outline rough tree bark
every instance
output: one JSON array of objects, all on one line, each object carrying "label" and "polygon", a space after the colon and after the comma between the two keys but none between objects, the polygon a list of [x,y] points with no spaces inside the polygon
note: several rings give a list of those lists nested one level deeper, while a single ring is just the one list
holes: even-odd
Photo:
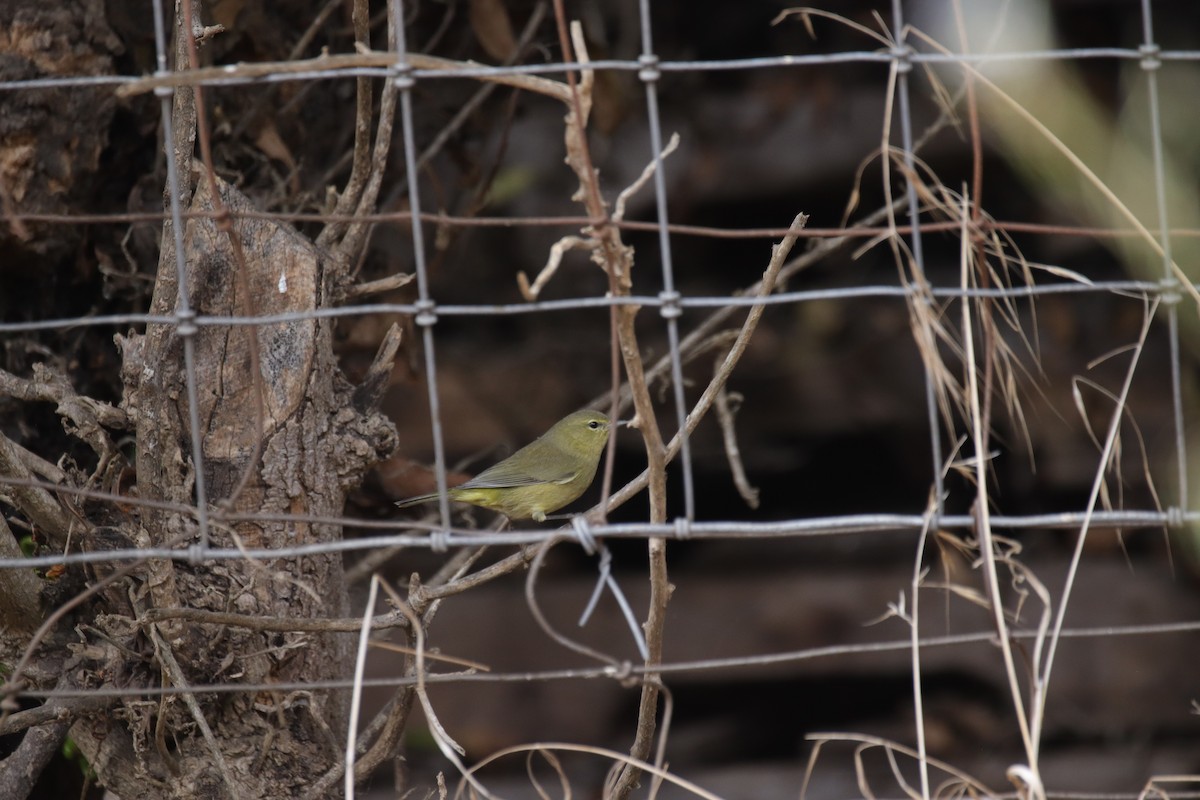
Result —
[{"label": "rough tree bark", "polygon": [[[219,506],[209,530],[213,547],[273,548],[337,540],[338,526],[261,520],[221,522],[230,515],[249,513],[336,516],[342,512],[346,490],[395,445],[393,426],[380,415],[352,407],[352,388],[339,374],[332,351],[329,321],[300,318],[258,326],[199,326],[194,335],[194,359],[204,475],[209,503]],[[290,797],[338,762],[344,727],[343,708],[336,695],[319,692],[197,694],[198,707],[176,697],[153,702],[133,697],[105,716],[82,721],[72,732],[104,782],[124,795],[186,798],[238,796],[244,798]],[[141,574],[128,610],[96,620],[103,633],[150,658],[138,671],[167,685],[219,682],[290,683],[345,677],[350,671],[346,634],[265,633],[213,625],[163,621],[148,631],[133,622],[148,609],[195,608],[273,617],[335,617],[347,614],[347,599],[339,554],[286,559],[212,562],[152,561]],[[211,219],[191,219],[185,227],[186,279],[191,306],[201,316],[259,315],[311,311],[325,304],[330,288],[322,254],[292,230],[268,221],[236,220],[229,235]],[[196,477],[192,456],[184,351],[185,330],[174,324],[153,324],[141,335],[119,336],[126,392],[122,405],[136,424],[138,497],[187,505],[195,503]],[[194,515],[144,507],[123,533],[140,546],[185,548],[199,540]],[[180,307],[178,286],[164,263],[150,313],[171,315]],[[199,180],[191,210],[212,212],[214,205],[207,180]],[[234,213],[253,208],[247,200],[225,185],[220,204]],[[107,675],[116,655],[102,648]],[[96,670],[86,682],[112,685]],[[203,736],[201,716],[213,735]]]}]

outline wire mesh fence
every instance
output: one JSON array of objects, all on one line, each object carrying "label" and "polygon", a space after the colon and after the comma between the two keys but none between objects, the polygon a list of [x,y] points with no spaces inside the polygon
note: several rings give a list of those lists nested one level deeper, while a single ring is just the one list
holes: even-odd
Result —
[{"label": "wire mesh fence", "polygon": [[[1199,624],[1189,450],[1197,327],[1195,154],[1184,109],[1200,57],[1189,3],[1116,3],[1108,20],[1092,4],[869,2],[804,9],[477,2],[435,10],[394,1],[314,4],[303,20],[154,3],[134,14],[153,42],[123,20],[15,4],[4,80],[5,359],[0,385],[3,606],[5,797],[52,791],[36,778],[68,738],[116,796],[314,797],[458,789],[484,796],[543,796],[549,781],[609,796],[999,796],[1036,797],[1187,797],[1200,787],[1193,668]],[[458,458],[509,434],[526,441],[586,401],[632,424],[604,455],[589,509],[544,525],[484,526],[449,502]],[[396,514],[389,501],[436,492],[436,512]],[[122,210],[85,183],[120,182]]]}]

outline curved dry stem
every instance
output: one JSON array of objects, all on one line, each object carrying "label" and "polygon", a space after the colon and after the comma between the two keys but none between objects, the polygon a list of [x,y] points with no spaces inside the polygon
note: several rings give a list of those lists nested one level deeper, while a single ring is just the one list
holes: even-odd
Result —
[{"label": "curved dry stem", "polygon": [[[821,749],[824,745],[836,742],[849,742],[858,744],[860,753],[871,748],[884,748],[890,753],[897,753],[915,759],[921,758],[920,754],[911,748],[896,742],[879,737],[854,733],[836,732],[816,732],[805,736],[806,740],[815,743],[806,770],[800,796],[804,798]],[[941,771],[955,779],[965,788],[983,797],[994,797],[999,795],[974,777],[946,762],[925,755],[924,761],[929,766]]]},{"label": "curved dry stem", "polygon": [[[504,748],[488,756],[471,767],[469,771],[473,774],[489,764],[511,755],[529,752],[550,751],[580,753],[599,756],[655,776],[705,800],[724,800],[720,796],[708,791],[696,784],[655,765],[619,752],[604,748],[560,742],[542,742]],[[465,782],[461,782],[455,794],[455,798],[462,798]]]},{"label": "curved dry stem", "polygon": [[1069,565],[1046,654],[1045,665],[1034,686],[1032,731],[1036,738],[1040,735],[1044,719],[1048,685],[1052,672],[1058,645],[1061,640],[1066,612],[1082,558],[1083,550],[1095,511],[1105,473],[1113,455],[1133,378],[1140,360],[1159,303],[1157,299],[1147,307],[1142,328],[1111,417],[1100,460],[1085,509],[1085,515]]},{"label": "curved dry stem", "polygon": [[554,753],[545,750],[529,751],[526,760],[526,773],[531,783],[541,800],[551,800],[550,794],[542,786],[534,771],[534,756],[541,756],[551,768],[558,779],[562,797],[570,800],[572,794],[569,780],[560,761]]},{"label": "curved dry stem", "polygon": [[738,408],[743,398],[741,394],[729,392],[725,386],[717,393],[715,402],[716,418],[721,429],[723,444],[735,487],[745,503],[752,509],[757,509],[759,505],[759,489],[750,484],[741,456],[734,421]]},{"label": "curved dry stem", "polygon": [[548,540],[538,547],[538,551],[530,566],[525,583],[525,596],[528,608],[539,626],[549,637],[564,647],[605,664],[615,667],[620,666],[620,660],[577,641],[559,632],[545,616],[536,597],[536,582],[546,555],[554,545],[563,540],[561,538]]},{"label": "curved dry stem", "polygon": [[[425,682],[425,637],[422,622],[405,602],[381,581],[382,585],[387,589],[398,609],[402,611],[408,618],[414,634],[415,654],[414,661],[417,683],[415,689],[415,694],[422,707],[430,731],[440,751],[458,770],[465,781],[484,798],[495,798],[463,763],[460,756],[465,754],[465,750],[452,739],[442,726],[428,698]],[[380,581],[377,577],[372,581]]]},{"label": "curved dry stem", "polygon": [[[1043,123],[1010,95],[976,69],[965,63],[961,67],[976,81],[987,89],[1019,118],[1025,122],[1066,159],[1135,231],[1138,235],[1160,258],[1164,259],[1172,274],[1200,308],[1200,292],[1173,258],[1168,259],[1159,240],[1147,229],[1132,211],[1098,175],[1085,164],[1081,158]],[[945,47],[917,29],[913,29],[913,33],[941,53],[950,53]]]},{"label": "curved dry stem", "polygon": [[[738,334],[720,366],[686,418],[686,433],[690,434],[712,407],[720,390],[724,387],[745,350],[765,309],[765,305],[752,305]],[[787,258],[808,218],[806,214],[799,214],[792,223],[792,231],[773,250],[772,258],[762,278],[754,287],[755,295],[765,298],[773,292]],[[630,499],[649,484],[649,470],[645,470],[610,497],[606,510],[611,511]],[[666,446],[665,459],[670,462],[680,451],[682,432],[675,435]]]},{"label": "curved dry stem", "polygon": [[[977,497],[973,510],[981,555],[983,560],[986,588],[1002,654],[1014,709],[1030,768],[1037,771],[1037,748],[1034,733],[1027,718],[1024,702],[999,586],[995,548],[989,516],[990,506],[985,459],[986,437],[979,383],[979,372],[976,366],[971,302],[962,302],[963,344],[968,385],[967,391],[973,440],[976,446],[975,471]],[[969,254],[966,245],[968,241],[964,231],[963,239],[960,287],[965,289],[969,284]],[[967,219],[965,214],[963,218],[964,228]]]}]

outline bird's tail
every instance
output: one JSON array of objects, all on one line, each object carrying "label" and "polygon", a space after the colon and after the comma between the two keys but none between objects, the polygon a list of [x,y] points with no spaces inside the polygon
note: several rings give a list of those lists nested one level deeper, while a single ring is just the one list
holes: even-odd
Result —
[{"label": "bird's tail", "polygon": [[438,499],[438,493],[431,493],[401,500],[395,502],[396,507],[401,508],[405,508]]}]

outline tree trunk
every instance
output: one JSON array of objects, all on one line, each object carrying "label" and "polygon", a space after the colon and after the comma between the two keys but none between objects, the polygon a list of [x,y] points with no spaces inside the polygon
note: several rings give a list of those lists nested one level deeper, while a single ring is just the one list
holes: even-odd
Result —
[{"label": "tree trunk", "polygon": [[[214,547],[276,548],[338,540],[339,526],[293,521],[229,521],[232,514],[340,516],[347,488],[395,445],[394,429],[384,417],[352,408],[351,390],[333,361],[330,321],[305,317],[260,325],[200,325],[193,333],[195,386],[205,489],[210,509],[209,542]],[[340,762],[345,723],[342,699],[336,692],[286,690],[195,695],[195,705],[179,697],[126,700],[122,712],[80,722],[72,732],[105,784],[125,797],[291,797]],[[315,247],[292,230],[269,221],[236,219],[229,234],[208,218],[194,218],[184,228],[189,306],[201,317],[253,316],[313,311],[330,295],[325,261]],[[351,675],[350,634],[281,633],[169,620],[133,637],[149,657],[149,667],[125,663],[122,672],[144,673],[144,682],[173,686],[214,683],[303,683]],[[149,609],[192,608],[265,617],[340,617],[349,610],[339,554],[265,560],[152,561],[143,570],[144,584],[131,594],[135,616]],[[147,500],[194,506],[196,487],[185,356],[186,324],[149,324],[145,334],[120,337],[126,393],[123,405],[137,425],[137,496]],[[195,515],[145,507],[124,532],[141,546],[185,548],[200,541]],[[163,264],[150,313],[169,316],[182,308],[177,283],[163,274],[174,266]],[[130,619],[113,616],[99,624],[108,635],[132,647]],[[254,210],[249,200],[223,185],[220,204],[232,212]],[[195,212],[214,211],[208,182],[201,179],[190,208]],[[92,681],[112,684],[111,661]]]}]

